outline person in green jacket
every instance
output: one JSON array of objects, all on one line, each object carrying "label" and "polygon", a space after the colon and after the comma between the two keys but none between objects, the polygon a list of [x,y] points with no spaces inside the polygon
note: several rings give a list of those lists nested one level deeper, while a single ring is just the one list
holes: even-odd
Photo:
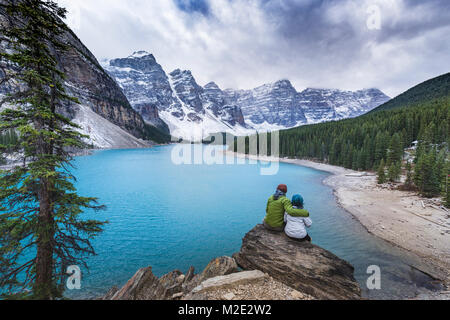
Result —
[{"label": "person in green jacket", "polygon": [[284,231],[285,224],[284,219],[285,212],[291,216],[296,217],[309,217],[309,212],[304,209],[294,209],[290,200],[286,197],[287,189],[287,185],[282,184],[277,187],[276,193],[269,198],[267,203],[266,212],[266,216],[264,220],[264,225],[268,230],[280,232]]}]

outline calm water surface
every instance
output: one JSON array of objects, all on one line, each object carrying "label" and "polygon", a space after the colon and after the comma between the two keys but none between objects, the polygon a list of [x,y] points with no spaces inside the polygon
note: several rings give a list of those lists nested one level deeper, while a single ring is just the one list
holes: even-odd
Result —
[{"label": "calm water surface", "polygon": [[[429,279],[413,270],[409,265],[415,262],[401,251],[372,236],[349,214],[338,206],[331,189],[321,183],[328,173],[289,164],[280,164],[279,174],[272,176],[260,176],[260,165],[174,165],[171,160],[172,145],[149,149],[96,151],[93,155],[76,158],[74,172],[78,179],[77,187],[81,195],[98,197],[109,209],[96,214],[87,212],[86,216],[109,221],[103,233],[93,241],[98,255],[88,259],[89,273],[84,272],[81,290],[66,292],[67,296],[74,298],[91,298],[104,294],[110,287],[123,285],[140,268],[152,265],[154,274],[160,276],[175,269],[185,272],[193,265],[200,272],[212,258],[224,255],[231,255],[239,250],[243,236],[264,218],[266,202],[278,184],[285,183],[289,188],[288,197],[300,192],[304,197],[314,223],[310,231],[314,243],[329,250],[355,266],[355,276],[363,288],[365,297],[376,298],[402,298],[414,295]],[[371,265],[379,265],[382,271],[382,289],[373,291],[366,290],[367,268]]]}]

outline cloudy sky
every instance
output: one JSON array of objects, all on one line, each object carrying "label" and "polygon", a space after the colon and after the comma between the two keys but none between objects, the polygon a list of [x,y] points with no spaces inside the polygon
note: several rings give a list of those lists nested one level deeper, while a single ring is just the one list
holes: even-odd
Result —
[{"label": "cloudy sky", "polygon": [[168,73],[176,68],[191,70],[201,86],[212,80],[223,88],[249,89],[270,82],[288,78],[299,91],[308,87],[335,88],[353,90],[372,87],[379,88],[389,95],[394,96],[423,81],[450,71],[450,1],[444,0],[192,0],[60,0],[70,11],[68,22],[83,42],[99,59],[125,57],[138,50],[145,50],[152,53]]}]

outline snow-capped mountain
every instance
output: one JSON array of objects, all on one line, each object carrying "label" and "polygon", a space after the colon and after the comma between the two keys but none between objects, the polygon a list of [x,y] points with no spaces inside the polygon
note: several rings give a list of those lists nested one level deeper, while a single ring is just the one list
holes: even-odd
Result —
[{"label": "snow-capped mountain", "polygon": [[282,80],[271,84],[266,84],[252,90],[245,90],[235,91],[230,89],[226,90],[227,99],[230,103],[234,103],[241,107],[246,122],[258,131],[283,129],[290,128],[308,123],[303,109],[300,105],[299,96],[296,90],[288,80]]},{"label": "snow-capped mountain", "polygon": [[[190,71],[175,70],[167,75],[152,55],[143,51],[139,51],[126,58],[112,60],[105,63],[104,67],[116,80],[123,90],[132,105],[144,118],[148,122],[159,127],[162,125],[156,121],[163,121],[168,127],[172,136],[190,140],[200,140],[208,136],[212,133],[227,132],[240,135],[253,133],[255,131],[246,125],[240,108],[235,105],[228,104],[222,91],[217,85],[211,83],[203,87],[199,86]],[[152,117],[146,116],[152,111]]]},{"label": "snow-capped mountain", "polygon": [[169,108],[178,103],[172,94],[172,90],[167,77],[161,66],[157,63],[153,55],[143,54],[145,52],[137,52],[128,58],[111,60],[105,69],[113,76],[126,95],[132,107],[142,115],[145,121],[167,132],[169,131],[168,126],[159,118],[159,111]]},{"label": "snow-capped mountain", "polygon": [[308,119],[308,123],[315,123],[334,120],[338,120],[356,117],[366,113],[391,99],[378,89],[365,89],[354,92],[350,91],[344,91],[333,89],[315,89],[309,88],[299,93],[300,106],[304,109],[306,118]]},{"label": "snow-capped mountain", "polygon": [[378,89],[367,89],[354,92],[334,89],[314,89],[310,88],[298,93],[288,80],[282,80],[274,83],[264,85],[252,90],[226,90],[229,102],[236,104],[242,109],[246,123],[258,130],[274,130],[290,128],[303,125],[355,117],[364,114],[391,99]]},{"label": "snow-capped mountain", "polygon": [[229,132],[238,135],[251,134],[257,131],[267,131],[291,128],[296,126],[360,116],[391,99],[378,89],[367,89],[354,92],[331,89],[307,89],[298,93],[289,80],[282,80],[250,90],[222,90],[213,81],[203,87],[198,84],[190,71],[175,70],[167,75],[153,55],[141,50],[126,58],[105,61],[104,67],[116,80],[135,109],[150,123],[161,128],[166,124],[173,136],[188,139],[201,139],[212,133]]}]

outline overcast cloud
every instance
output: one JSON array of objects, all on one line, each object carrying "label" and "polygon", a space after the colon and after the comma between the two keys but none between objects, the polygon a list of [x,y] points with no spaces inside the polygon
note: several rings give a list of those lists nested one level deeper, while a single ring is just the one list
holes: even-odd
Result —
[{"label": "overcast cloud", "polygon": [[[298,90],[310,87],[337,88],[351,90],[373,87],[379,88],[389,95],[394,96],[420,82],[450,71],[450,0],[417,1],[411,0],[211,0],[60,0],[70,11],[69,23],[80,38],[98,59],[125,57],[138,50],[145,50],[154,54],[158,61],[168,73],[176,68],[190,69],[201,86],[212,80],[223,88],[248,89],[281,79],[289,79]],[[374,7],[380,9],[381,29],[369,29],[367,22]]]}]

